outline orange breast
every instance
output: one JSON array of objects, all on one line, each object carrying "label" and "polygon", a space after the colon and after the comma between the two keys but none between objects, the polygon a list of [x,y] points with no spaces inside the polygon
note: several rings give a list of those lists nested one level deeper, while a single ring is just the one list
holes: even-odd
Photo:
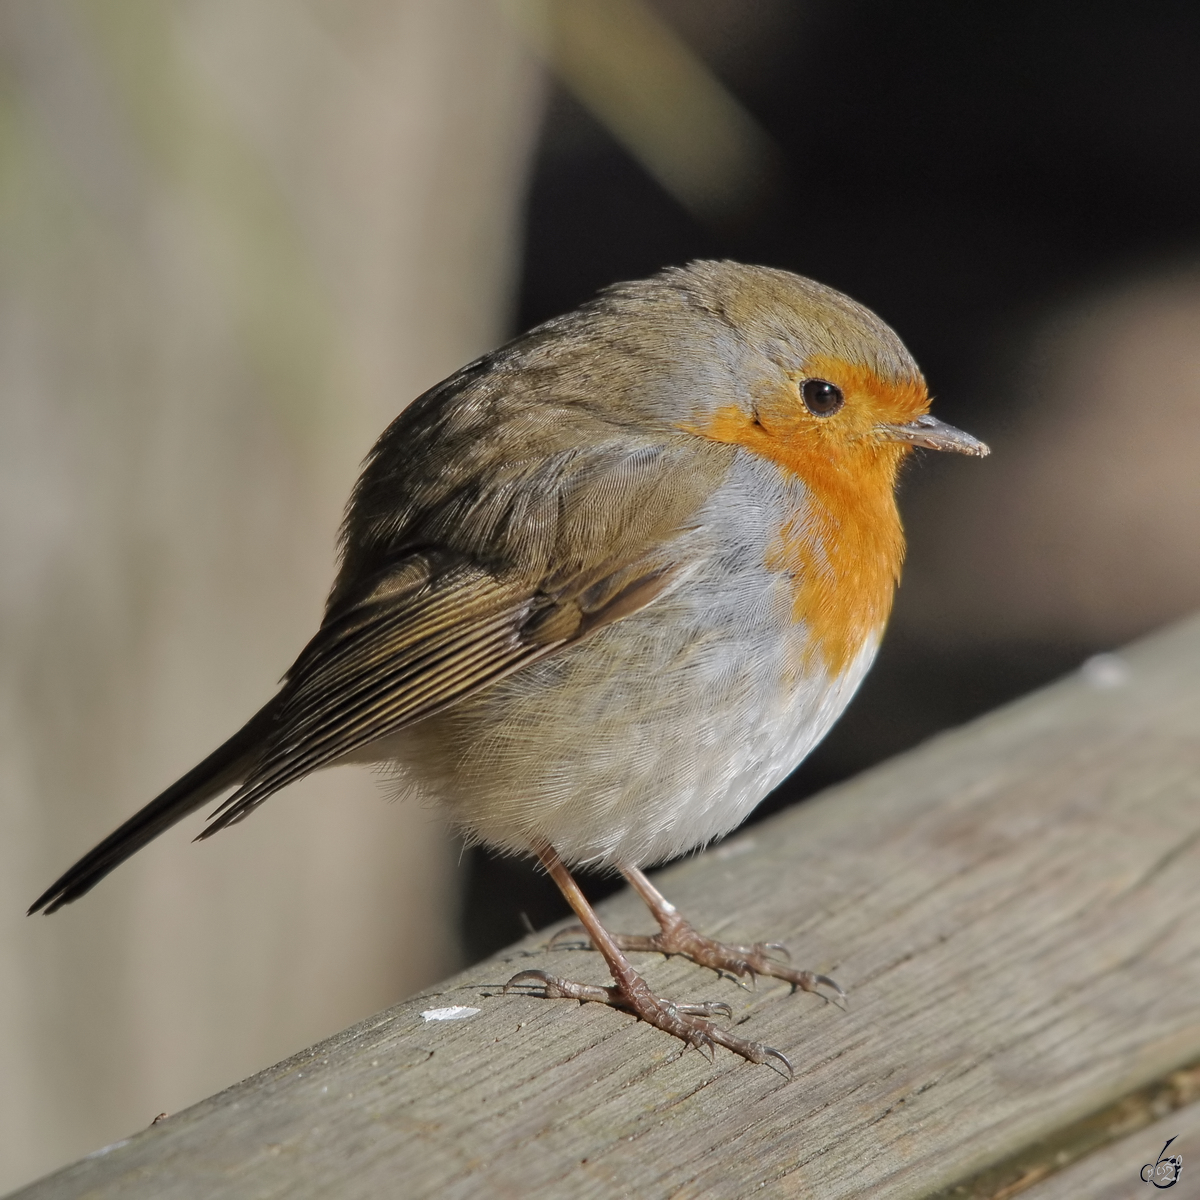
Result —
[{"label": "orange breast", "polygon": [[767,567],[791,577],[794,619],[809,631],[799,669],[811,670],[817,658],[834,678],[843,672],[869,638],[879,636],[888,617],[906,546],[894,495],[896,475],[908,447],[864,434],[878,420],[906,418],[929,407],[922,382],[888,384],[863,367],[827,359],[805,364],[805,373],[837,382],[846,395],[846,411],[854,404],[871,419],[869,426],[860,415],[837,426],[808,414],[794,389],[777,389],[755,397],[755,412],[749,413],[734,405],[717,410],[696,432],[723,443],[740,445],[805,483],[809,501],[792,513],[782,514],[767,556]]}]

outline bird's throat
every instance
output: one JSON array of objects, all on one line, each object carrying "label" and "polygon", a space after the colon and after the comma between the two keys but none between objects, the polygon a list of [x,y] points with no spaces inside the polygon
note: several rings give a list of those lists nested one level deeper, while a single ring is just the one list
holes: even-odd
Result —
[{"label": "bird's throat", "polygon": [[831,455],[827,443],[803,438],[774,436],[738,408],[717,411],[703,434],[718,441],[735,444],[774,463],[790,479],[799,481],[796,509],[783,522],[767,553],[767,567],[789,577],[792,589],[794,621],[806,631],[798,671],[808,674],[819,662],[833,679],[846,669],[869,639],[878,639],[887,620],[904,557],[905,539],[894,496],[897,471],[908,449],[896,443],[863,443],[853,453]]},{"label": "bird's throat", "polygon": [[820,661],[832,679],[843,674],[867,642],[878,639],[889,616],[905,550],[904,537],[892,490],[873,488],[853,497],[824,496],[809,484],[810,496],[784,525],[768,550],[767,567],[786,574],[791,582],[793,620],[805,630],[801,668],[806,675]]}]

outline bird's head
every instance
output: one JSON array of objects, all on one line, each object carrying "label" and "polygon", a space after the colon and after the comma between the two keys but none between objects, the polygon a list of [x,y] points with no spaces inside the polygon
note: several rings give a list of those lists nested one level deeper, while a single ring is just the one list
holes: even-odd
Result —
[{"label": "bird's head", "polygon": [[779,513],[766,564],[792,580],[794,620],[806,635],[797,670],[803,675],[818,658],[833,676],[844,672],[881,635],[904,554],[904,537],[893,494],[899,465],[915,446],[981,456],[989,453],[985,444],[929,415],[929,393],[919,369],[897,335],[872,312],[834,290],[788,272],[724,262],[698,262],[646,281],[632,297],[657,288],[658,305],[645,305],[663,354],[670,386],[661,389],[660,419],[688,432],[766,460],[799,486],[791,492],[796,508]]},{"label": "bird's head", "polygon": [[714,440],[739,445],[820,486],[880,484],[891,490],[900,461],[916,446],[980,456],[989,453],[986,444],[930,415],[928,390],[919,369],[897,335],[873,313],[837,291],[785,271],[723,262],[700,262],[664,275],[692,307],[717,319],[708,325],[732,386],[697,390],[685,426]]}]

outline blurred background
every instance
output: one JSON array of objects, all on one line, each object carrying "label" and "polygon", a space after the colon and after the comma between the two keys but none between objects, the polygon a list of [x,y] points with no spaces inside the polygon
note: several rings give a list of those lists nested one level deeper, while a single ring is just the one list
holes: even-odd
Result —
[{"label": "blurred background", "polygon": [[744,0],[3,0],[0,12],[0,1189],[4,1191],[149,1123],[381,1008],[561,914],[558,898],[527,866],[460,849],[433,812],[388,803],[369,772],[336,769],[294,787],[241,827],[197,847],[198,813],[54,918],[25,919],[24,908],[64,867],[227,736],[260,705],[316,625],[332,573],[339,512],[372,440],[407,401],[472,356],[612,282],[708,255],[797,269],[853,294],[894,324],[926,370],[939,414],[993,444],[985,463],[924,455],[902,481],[910,557],[884,652],[847,716],[759,816],[1023,692],[1200,604],[1200,7],[1187,3]]}]

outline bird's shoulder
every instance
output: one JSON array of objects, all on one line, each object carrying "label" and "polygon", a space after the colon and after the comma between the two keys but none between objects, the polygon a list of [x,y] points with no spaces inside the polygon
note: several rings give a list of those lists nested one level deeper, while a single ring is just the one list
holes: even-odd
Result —
[{"label": "bird's shoulder", "polygon": [[536,352],[536,345],[515,360],[500,354],[476,361],[419,398],[380,437],[354,490],[343,527],[341,569],[329,601],[335,609],[382,568],[414,549],[436,548],[502,576],[520,575],[533,587],[557,590],[572,580],[635,561],[675,535],[722,485],[735,451],[667,423],[638,419],[626,404],[607,403],[605,389],[627,393],[629,380],[618,378],[621,356],[572,358],[559,352],[547,363]]}]

